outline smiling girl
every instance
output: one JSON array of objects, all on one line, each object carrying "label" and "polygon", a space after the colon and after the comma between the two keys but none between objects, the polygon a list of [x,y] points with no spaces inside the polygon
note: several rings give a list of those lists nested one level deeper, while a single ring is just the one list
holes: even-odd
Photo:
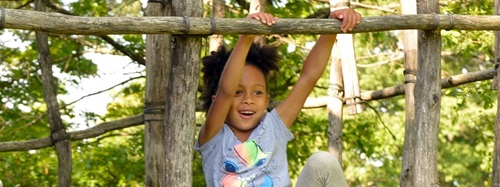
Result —
[{"label": "smiling girl", "polygon": [[[278,69],[277,64],[279,56],[275,47],[266,45],[262,46],[253,43],[255,35],[241,35],[232,51],[228,51],[223,47],[203,58],[203,73],[204,89],[202,96],[206,113],[206,120],[200,130],[198,140],[195,149],[201,153],[207,186],[291,186],[286,153],[287,143],[294,137],[289,129],[299,114],[306,99],[323,73],[329,60],[331,51],[337,35],[321,35],[306,59],[304,63],[301,75],[286,99],[271,111],[267,111],[270,99],[267,81],[270,72]],[[342,170],[337,160],[327,152],[318,152],[309,158],[300,176],[296,186],[347,186]],[[351,9],[342,9],[330,13],[330,17],[343,20],[341,28],[344,32],[352,30],[361,19],[361,15]],[[258,20],[269,26],[275,25],[276,17],[266,13],[255,13],[247,17]]]}]

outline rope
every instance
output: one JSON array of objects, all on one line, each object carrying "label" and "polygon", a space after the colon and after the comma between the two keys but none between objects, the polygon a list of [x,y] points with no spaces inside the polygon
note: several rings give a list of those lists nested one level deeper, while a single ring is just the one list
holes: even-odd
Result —
[{"label": "rope", "polygon": [[343,86],[339,84],[330,84],[330,86],[328,90],[328,95],[329,97],[333,97],[338,99],[344,102],[345,100],[343,96]]},{"label": "rope", "polygon": [[2,7],[0,7],[1,14],[0,21],[0,30],[4,28],[3,27],[5,23],[5,9]]},{"label": "rope", "polygon": [[405,74],[403,75],[408,75],[408,74],[416,76],[417,75],[417,71],[416,70],[406,69],[405,69],[403,73]]},{"label": "rope", "polygon": [[52,145],[54,145],[59,142],[70,139],[68,132],[67,134],[64,127],[57,129],[51,131],[51,135],[49,136],[52,141]]},{"label": "rope", "polygon": [[163,114],[164,112],[164,102],[146,102],[144,107],[143,110],[144,114]]},{"label": "rope", "polygon": [[435,21],[434,28],[430,29],[431,30],[436,30],[439,26],[440,20],[439,15],[433,12],[432,14],[434,15]]},{"label": "rope", "polygon": [[163,115],[160,116],[156,115],[146,115],[149,114],[164,114],[164,107],[165,103],[163,102],[146,102],[144,108],[143,107],[144,116],[144,120],[145,122],[156,121],[163,121]]},{"label": "rope", "polygon": [[[361,104],[365,103],[360,96],[356,96],[352,98],[345,98],[346,104],[346,106],[351,106],[359,104]],[[348,99],[349,101],[353,101],[349,103],[347,103]]]},{"label": "rope", "polygon": [[[405,77],[407,76],[405,75],[412,75],[416,77],[417,76],[417,72],[416,70],[406,69],[405,69],[403,73],[404,73]],[[416,79],[406,79],[404,82],[404,84],[411,83],[416,83]]]},{"label": "rope", "polygon": [[455,23],[455,19],[453,15],[454,14],[449,13],[445,13],[449,16],[450,22],[450,27],[447,29],[444,30],[449,31],[453,29]]}]

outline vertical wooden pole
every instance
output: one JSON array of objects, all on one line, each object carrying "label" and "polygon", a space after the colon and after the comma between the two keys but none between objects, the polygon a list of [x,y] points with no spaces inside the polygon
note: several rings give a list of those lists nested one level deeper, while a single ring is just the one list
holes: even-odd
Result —
[{"label": "vertical wooden pole", "polygon": [[354,51],[353,34],[339,34],[337,37],[337,46],[342,46],[340,57],[342,65],[343,76],[344,84],[345,97],[344,98],[347,109],[348,114],[352,115],[362,113],[364,109],[360,95],[360,91],[359,82],[357,71],[355,55]]},{"label": "vertical wooden pole", "polygon": [[[165,173],[164,169],[164,158],[163,127],[164,111],[167,94],[167,89],[171,66],[172,49],[171,46],[171,34],[148,34],[146,37],[146,76],[145,99],[144,115],[145,131],[145,186],[150,187],[161,187],[163,183],[163,178]],[[146,9],[145,16],[171,16],[171,4],[164,2],[149,2]]]},{"label": "vertical wooden pole", "polygon": [[[221,18],[225,17],[225,1],[223,0],[212,0],[212,14],[213,18]],[[223,35],[218,35],[214,34],[216,35],[211,35],[210,38],[209,51],[216,51],[219,47],[220,46],[224,44],[223,37]]]},{"label": "vertical wooden pole", "polygon": [[[441,97],[440,73],[441,67],[440,63],[441,57],[441,37],[440,30],[428,30],[424,31],[418,31],[418,67],[417,78],[415,86],[415,103],[416,125],[417,130],[415,142],[415,154],[413,182],[414,186],[430,187],[439,186],[438,182],[437,161],[437,151]],[[417,12],[420,14],[439,14],[439,5],[438,0],[417,0]]]},{"label": "vertical wooden pole", "polygon": [[[42,82],[44,93],[44,99],[47,105],[48,110],[48,114],[51,132],[51,138],[54,144],[58,159],[58,187],[67,187],[71,186],[72,164],[71,142],[68,134],[65,129],[59,110],[59,104],[58,104],[55,80],[53,76],[51,56],[48,41],[48,36],[46,32],[36,31],[36,38],[38,53],[38,58],[42,75]],[[48,0],[35,0],[35,10],[46,12]]]},{"label": "vertical wooden pole", "polygon": [[[266,12],[266,0],[250,0],[250,3],[249,14],[260,12]],[[267,43],[267,38],[264,36],[260,35],[260,36],[255,37],[254,42],[263,45]]]},{"label": "vertical wooden pole", "polygon": [[[418,30],[402,30],[403,35],[404,55],[405,55],[404,62],[405,72],[404,70],[405,82],[405,101],[406,105],[405,114],[405,134],[402,165],[400,179],[400,187],[410,187],[414,186],[412,182],[414,166],[415,150],[414,142],[415,143],[416,130],[414,92],[417,69],[417,44]],[[402,14],[417,14],[416,0],[400,0]]]},{"label": "vertical wooden pole", "polygon": [[[340,49],[336,42],[333,49],[332,53],[330,69],[330,82],[328,91],[327,108],[329,118],[328,135],[328,142],[329,152],[333,154],[341,164],[342,162],[342,129],[343,121],[342,123],[343,109],[344,87],[341,61],[340,56]],[[331,11],[335,10],[335,5],[339,2],[336,0],[331,0],[330,3],[331,7]]]},{"label": "vertical wooden pole", "polygon": [[[500,187],[500,92],[498,92],[497,101],[497,111],[495,123],[495,132],[494,149],[493,170],[493,174],[492,187]],[[500,64],[500,31],[495,31],[495,54],[496,64]],[[500,14],[500,0],[496,0],[494,1],[495,5],[495,14],[498,15]],[[497,79],[500,75],[500,68],[497,68]],[[500,85],[497,85],[497,87],[500,86]]]},{"label": "vertical wooden pole", "polygon": [[[168,186],[185,187],[192,186],[192,163],[195,132],[196,128],[195,113],[195,108],[199,74],[200,70],[199,66],[201,53],[201,37],[184,35],[175,35],[173,38],[173,51],[171,72],[167,92],[168,96],[166,102],[164,127],[163,132],[165,148],[164,150],[165,168],[165,178],[163,186]],[[183,16],[186,24],[189,24],[189,17],[202,17],[202,1],[196,0],[172,0],[172,10],[174,16]],[[187,28],[185,32],[189,33]]]},{"label": "vertical wooden pole", "polygon": [[[360,113],[364,111],[362,101],[360,96],[360,92],[359,81],[357,71],[355,55],[353,39],[353,34],[337,34],[337,40],[336,45],[341,47],[341,52],[339,53],[341,62],[344,85],[344,98],[348,113],[352,115]],[[330,0],[331,10],[340,9],[344,8],[349,7],[349,0]]]},{"label": "vertical wooden pole", "polygon": [[250,0],[250,6],[249,11],[250,15],[252,13],[262,12],[266,12],[266,0]]}]

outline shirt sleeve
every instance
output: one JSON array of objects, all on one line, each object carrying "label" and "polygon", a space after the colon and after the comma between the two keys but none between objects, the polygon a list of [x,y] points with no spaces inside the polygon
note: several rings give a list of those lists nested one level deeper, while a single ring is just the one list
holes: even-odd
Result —
[{"label": "shirt sleeve", "polygon": [[[215,146],[216,145],[218,145],[218,142],[221,142],[223,138],[223,135],[225,130],[223,127],[220,132],[210,140],[203,145],[201,146],[199,145],[199,141],[196,141],[195,147],[194,147],[196,151],[203,155],[203,152],[208,149]],[[199,138],[199,135],[198,136]]]},{"label": "shirt sleeve", "polygon": [[270,115],[269,120],[272,122],[269,124],[273,124],[273,128],[275,129],[275,134],[278,139],[287,142],[293,139],[294,137],[289,128],[287,127],[279,116],[275,108],[268,114]]}]

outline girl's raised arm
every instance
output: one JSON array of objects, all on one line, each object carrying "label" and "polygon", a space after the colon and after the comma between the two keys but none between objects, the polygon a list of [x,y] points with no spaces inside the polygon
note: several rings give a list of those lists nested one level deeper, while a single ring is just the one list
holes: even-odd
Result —
[{"label": "girl's raised arm", "polygon": [[[289,128],[293,124],[301,110],[307,98],[326,68],[326,66],[330,57],[331,51],[336,40],[336,35],[321,35],[318,40],[308,55],[304,63],[301,76],[285,100],[285,101],[278,105],[276,109],[280,117]],[[335,18],[343,20],[341,27],[342,31],[347,32],[352,30],[361,19],[361,15],[353,10],[351,9],[340,9],[342,10],[337,10],[330,13],[330,18]]]}]

